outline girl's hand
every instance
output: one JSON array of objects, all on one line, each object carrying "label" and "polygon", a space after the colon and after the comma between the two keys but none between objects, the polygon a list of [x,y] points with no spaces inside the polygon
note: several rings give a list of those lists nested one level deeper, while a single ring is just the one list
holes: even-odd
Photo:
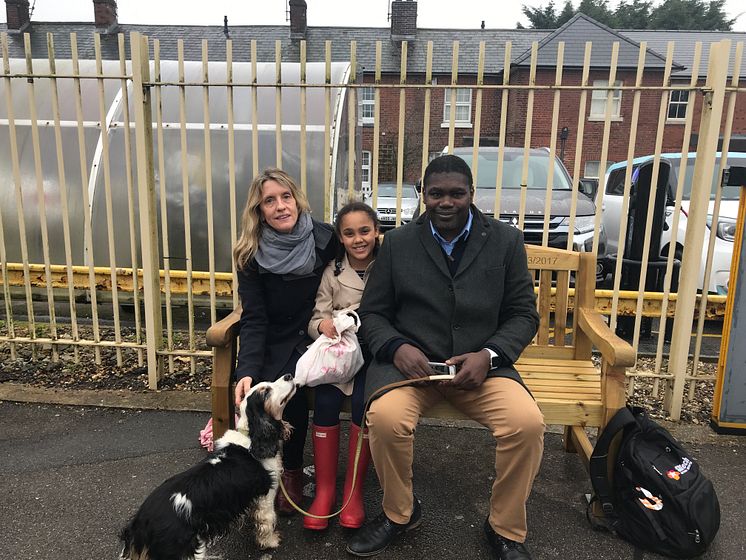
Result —
[{"label": "girl's hand", "polygon": [[239,408],[242,400],[248,392],[251,386],[253,381],[252,377],[248,376],[242,378],[237,382],[234,390],[235,404],[236,408]]},{"label": "girl's hand", "polygon": [[332,319],[323,319],[319,325],[318,329],[320,333],[330,338],[336,338],[338,335]]}]

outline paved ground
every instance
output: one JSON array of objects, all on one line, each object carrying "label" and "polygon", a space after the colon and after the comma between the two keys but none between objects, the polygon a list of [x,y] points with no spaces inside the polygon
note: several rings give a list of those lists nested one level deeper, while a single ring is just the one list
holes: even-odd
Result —
[{"label": "paved ground", "polygon": [[[4,452],[0,458],[0,534],[4,535],[0,557],[18,560],[67,558],[89,560],[116,558],[118,551],[117,532],[148,492],[168,476],[193,464],[204,456],[196,435],[209,416],[204,412],[98,408],[0,401],[0,438]],[[425,521],[421,528],[390,547],[380,558],[401,559],[485,559],[490,557],[480,529],[487,512],[487,497],[492,477],[493,445],[487,431],[464,426],[425,426],[419,428],[416,445],[415,488],[423,503]],[[536,559],[641,559],[643,555],[610,535],[592,531],[585,518],[584,493],[589,491],[589,481],[576,456],[562,452],[559,434],[548,433],[542,467],[528,505],[530,532],[528,544]],[[746,558],[746,507],[742,500],[746,441],[733,437],[713,435],[708,428],[682,426],[676,431],[714,482],[720,496],[723,518],[719,536],[705,558],[726,560]],[[215,545],[211,553],[225,559],[334,559],[347,557],[344,548],[346,533],[336,525],[323,534],[310,534],[302,529],[296,516],[282,521],[283,546],[269,555],[256,550],[247,531],[236,531]],[[366,494],[368,514],[377,514],[380,496],[375,476],[369,476]]]}]

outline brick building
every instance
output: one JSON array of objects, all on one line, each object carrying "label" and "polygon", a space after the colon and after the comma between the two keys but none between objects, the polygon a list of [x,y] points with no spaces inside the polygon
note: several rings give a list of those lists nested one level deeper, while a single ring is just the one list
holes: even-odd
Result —
[{"label": "brick building", "polygon": [[[10,56],[24,58],[23,33],[30,33],[33,57],[47,58],[46,33],[54,33],[57,57],[70,57],[69,33],[77,33],[80,58],[93,58],[94,33],[101,33],[103,57],[118,59],[117,34],[136,31],[160,40],[161,59],[176,59],[177,39],[184,39],[186,60],[201,60],[201,39],[208,39],[210,60],[225,60],[225,39],[232,38],[234,61],[249,61],[249,41],[257,39],[259,61],[274,61],[276,40],[282,41],[282,61],[299,62],[301,39],[306,41],[308,61],[324,61],[325,41],[331,41],[333,61],[350,61],[350,41],[356,41],[357,81],[372,86],[358,89],[358,121],[361,127],[361,153],[358,161],[364,185],[371,180],[376,42],[381,41],[381,84],[400,83],[402,41],[407,41],[406,84],[425,84],[427,43],[433,41],[432,84],[451,84],[453,41],[459,41],[458,84],[476,84],[480,41],[485,41],[484,84],[503,83],[505,46],[511,44],[510,85],[528,84],[532,42],[538,42],[536,85],[554,84],[558,42],[565,42],[563,85],[580,84],[586,40],[592,42],[589,84],[607,87],[612,44],[620,43],[616,83],[623,86],[634,86],[640,42],[648,44],[642,85],[662,86],[668,41],[675,41],[670,85],[690,83],[696,41],[704,44],[697,85],[704,85],[710,43],[727,38],[735,43],[746,40],[746,32],[634,31],[610,29],[580,13],[556,31],[525,29],[484,29],[466,30],[417,28],[417,0],[391,0],[390,28],[306,26],[306,0],[289,0],[289,26],[187,26],[131,25],[118,23],[116,0],[93,0],[91,23],[35,22],[28,17],[28,0],[5,0],[8,24],[0,24],[0,32],[8,31]],[[400,97],[398,88],[380,88],[379,182],[396,179]],[[421,172],[425,89],[407,89],[405,104],[404,180],[414,182]],[[607,90],[599,89],[588,93],[584,125],[581,176],[598,177]],[[702,96],[674,90],[667,98],[663,151],[681,151],[686,105],[694,101],[692,142],[696,142]],[[628,90],[614,90],[608,162],[626,159],[634,93]],[[579,91],[563,91],[557,131],[566,130],[556,147],[571,170],[577,142]],[[429,158],[448,145],[450,96],[444,88],[433,88],[428,126]],[[661,92],[642,92],[635,155],[653,153],[661,101]],[[454,146],[468,146],[474,143],[476,90],[458,89]],[[485,89],[482,94],[480,145],[496,145],[500,139],[501,101],[499,90]],[[554,91],[544,90],[534,93],[531,145],[549,147]],[[523,147],[526,125],[527,91],[510,91],[504,144]],[[746,150],[746,98],[740,95],[735,112],[731,150]],[[746,61],[741,70],[741,88],[746,84]]]}]

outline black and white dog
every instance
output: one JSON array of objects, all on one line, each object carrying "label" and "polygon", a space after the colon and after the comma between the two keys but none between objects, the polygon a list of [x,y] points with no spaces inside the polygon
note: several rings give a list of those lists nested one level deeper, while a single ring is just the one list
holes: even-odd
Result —
[{"label": "black and white dog", "polygon": [[274,502],[282,467],[281,456],[282,440],[288,438],[290,426],[281,419],[284,407],[296,392],[297,387],[291,375],[286,375],[273,383],[263,382],[253,386],[240,405],[240,415],[236,430],[229,430],[216,442],[215,449],[206,459],[188,470],[169,478],[149,495],[119,536],[124,544],[120,559],[127,560],[199,560],[205,559],[207,544],[228,532],[244,514],[251,514],[255,527],[255,537],[259,547],[265,549],[279,547],[280,536],[276,529]]}]

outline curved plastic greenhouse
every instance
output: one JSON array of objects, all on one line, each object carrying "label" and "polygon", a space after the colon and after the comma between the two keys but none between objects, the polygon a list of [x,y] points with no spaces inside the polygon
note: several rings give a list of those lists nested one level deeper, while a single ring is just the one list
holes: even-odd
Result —
[{"label": "curved plastic greenhouse", "polygon": [[[92,230],[93,261],[96,266],[109,266],[108,222],[106,208],[104,146],[100,122],[99,79],[80,79],[83,125],[79,126],[77,87],[70,60],[56,60],[57,84],[60,111],[59,144],[56,135],[52,80],[48,76],[33,79],[33,93],[26,77],[12,77],[9,93],[6,78],[0,80],[0,207],[7,262],[22,262],[19,213],[25,225],[29,263],[43,263],[42,218],[47,220],[51,264],[65,264],[61,168],[68,211],[73,265],[88,264],[84,233],[85,213],[83,188],[88,193]],[[211,170],[216,271],[231,270],[230,186],[228,117],[229,106],[225,63],[209,62],[209,81],[219,85],[209,86],[210,162],[205,159],[203,71],[201,62],[184,62],[186,151],[182,154],[180,86],[160,86],[163,153],[159,149],[155,87],[152,91],[155,186],[159,203],[159,231],[163,232],[160,190],[165,181],[168,248],[160,257],[169,259],[172,269],[185,269],[186,259],[191,257],[193,270],[208,270],[208,239],[206,171]],[[137,175],[132,80],[121,80],[118,61],[104,61],[103,99],[107,128],[114,246],[117,267],[131,267],[130,230],[139,236],[137,221]],[[306,88],[307,110],[306,133],[308,197],[315,215],[322,219],[325,206],[334,208],[334,192],[346,192],[348,139],[345,87],[331,89],[330,161],[325,163],[325,88],[310,87]],[[252,87],[233,87],[236,211],[239,220],[253,173],[252,132]],[[298,180],[301,173],[301,88],[283,86],[281,93],[282,167]],[[257,87],[258,169],[276,165],[276,87]],[[126,167],[123,82],[128,86],[131,168]],[[160,82],[173,84],[179,80],[177,61],[160,61]],[[274,62],[257,64],[257,84],[275,84],[276,70]],[[311,63],[306,65],[308,85],[324,84],[325,64]],[[233,83],[251,83],[251,63],[233,63]],[[300,64],[282,63],[282,82],[297,85],[300,81]],[[331,64],[331,84],[345,84],[349,71],[349,62]],[[185,202],[189,208],[192,251],[188,256],[185,249]],[[39,150],[36,158],[30,102],[35,99]],[[33,60],[34,75],[49,76],[49,63],[45,60]],[[96,76],[95,61],[80,61],[80,76]],[[11,74],[26,73],[26,60],[11,59]],[[18,170],[14,170],[11,151],[12,126],[17,140]],[[325,195],[325,165],[330,165],[331,191]],[[130,196],[134,201],[134,225],[131,229]],[[43,189],[45,216],[39,198],[39,184]],[[15,174],[20,175],[21,197],[17,193]],[[188,182],[188,202],[183,195],[184,181]]]}]

